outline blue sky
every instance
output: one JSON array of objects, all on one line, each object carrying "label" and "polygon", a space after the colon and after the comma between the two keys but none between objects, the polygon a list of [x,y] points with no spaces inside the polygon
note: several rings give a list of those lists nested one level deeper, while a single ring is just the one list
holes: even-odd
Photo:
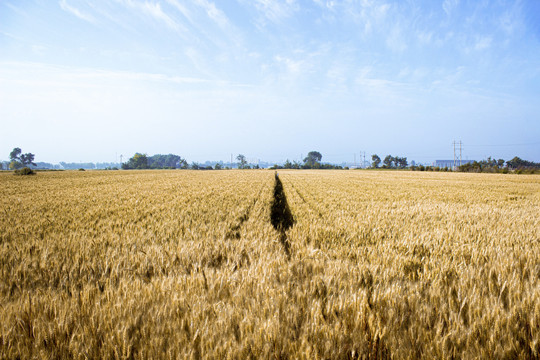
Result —
[{"label": "blue sky", "polygon": [[126,158],[137,152],[178,154],[190,161],[228,160],[231,153],[268,161],[298,160],[310,150],[319,150],[327,162],[353,161],[355,153],[407,156],[409,160],[426,162],[453,157],[452,140],[463,141],[463,158],[480,159],[491,156],[508,160],[515,155],[540,162],[540,1],[481,1],[271,0],[118,0],[100,1],[78,0],[0,0],[0,159],[6,159],[13,146],[36,154],[36,161],[114,161],[121,153]]}]

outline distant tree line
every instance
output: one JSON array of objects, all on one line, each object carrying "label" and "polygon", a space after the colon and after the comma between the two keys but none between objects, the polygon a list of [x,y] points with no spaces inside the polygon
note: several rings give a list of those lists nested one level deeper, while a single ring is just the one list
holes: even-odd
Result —
[{"label": "distant tree line", "polygon": [[[384,159],[382,168],[387,169],[404,169],[408,167],[407,157],[401,157],[397,156],[387,155]],[[378,168],[381,162],[381,158],[376,154],[372,154],[372,168]]]},{"label": "distant tree line", "polygon": [[[193,162],[190,164],[180,156],[172,154],[164,155],[158,154],[149,157],[145,154],[137,153],[125,163],[122,164],[122,169],[180,169],[203,170],[214,170],[231,169],[232,166],[224,166],[223,162],[217,162],[213,163],[213,167],[208,161],[204,164]],[[240,154],[235,158],[238,160],[237,167],[240,169],[258,169],[260,165],[249,165],[244,154]]]},{"label": "distant tree line", "polygon": [[513,170],[528,169],[540,170],[540,163],[524,160],[518,157],[514,157],[514,158],[508,161],[507,162],[507,166],[511,169]]},{"label": "distant tree line", "polygon": [[188,167],[187,161],[181,157],[177,155],[171,154],[166,155],[158,154],[149,157],[145,154],[137,153],[126,162],[121,165],[122,169],[187,169]]},{"label": "distant tree line", "polygon": [[[189,164],[184,158],[174,154],[146,156],[146,154],[136,153],[126,162],[121,164],[121,169],[177,169],[214,170],[229,169],[234,165],[224,166],[223,162],[207,162],[203,165],[196,162]],[[21,149],[17,147],[10,152],[10,162],[0,162],[0,170],[6,169],[19,170],[24,168],[33,169],[60,169],[72,170],[79,169],[117,169],[117,163],[70,163],[62,162],[58,165],[41,162],[34,163],[35,155],[32,153],[22,153]],[[481,161],[475,161],[459,166],[456,170],[462,172],[522,173],[540,173],[540,163],[524,160],[516,156],[510,160],[497,159],[489,157]],[[407,157],[387,155],[382,162],[378,154],[373,154],[371,168],[396,169],[409,169],[413,171],[453,171],[447,167],[441,168],[433,166],[413,165],[409,167]],[[321,163],[322,155],[319,151],[310,151],[306,157],[300,162],[287,160],[283,165],[274,165],[271,169],[343,169],[342,166]],[[239,153],[236,158],[238,169],[259,169],[259,165],[250,165],[245,155]]]},{"label": "distant tree line", "polygon": [[420,165],[416,165],[414,166],[410,166],[410,170],[415,171],[434,171],[436,172],[441,171],[443,172],[452,171],[452,169],[447,167],[429,166]]},{"label": "distant tree line", "polygon": [[283,166],[275,164],[271,169],[343,169],[343,167],[331,164],[326,164],[321,162],[322,158],[322,154],[317,151],[310,151],[306,157],[304,158],[302,163],[295,161],[291,162],[288,158]]},{"label": "distant tree line", "polygon": [[520,174],[530,173],[531,174],[540,172],[540,163],[524,160],[518,157],[515,157],[505,162],[502,158],[497,160],[489,157],[486,160],[476,161],[459,166],[457,170],[461,172],[472,172],[505,173],[514,172]]},{"label": "distant tree line", "polygon": [[[459,166],[456,170],[462,172],[495,172],[504,173],[515,172],[520,174],[523,173],[536,173],[540,172],[540,163],[524,160],[517,157],[505,162],[505,160],[488,157],[486,160],[476,161]],[[403,169],[407,168],[413,171],[452,171],[452,169],[447,167],[442,168],[434,166],[414,165],[409,167],[406,157],[387,155],[382,162],[383,164],[381,168],[390,169]],[[372,154],[372,168],[379,168],[381,163],[381,158],[376,154]]]}]

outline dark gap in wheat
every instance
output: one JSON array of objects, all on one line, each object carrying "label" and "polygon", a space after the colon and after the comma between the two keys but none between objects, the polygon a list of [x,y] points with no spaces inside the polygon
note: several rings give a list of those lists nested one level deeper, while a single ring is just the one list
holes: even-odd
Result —
[{"label": "dark gap in wheat", "polygon": [[294,225],[295,221],[288,204],[281,180],[280,180],[276,171],[275,178],[275,182],[273,198],[271,205],[271,222],[273,226],[280,234],[280,240],[287,254],[290,255],[290,243],[285,232]]}]

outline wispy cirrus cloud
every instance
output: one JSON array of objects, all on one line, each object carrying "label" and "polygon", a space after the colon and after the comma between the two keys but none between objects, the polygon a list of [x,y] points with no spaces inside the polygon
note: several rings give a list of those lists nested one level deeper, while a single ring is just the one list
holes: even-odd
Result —
[{"label": "wispy cirrus cloud", "polygon": [[450,16],[459,5],[460,0],[444,0],[442,6],[443,9],[448,16]]},{"label": "wispy cirrus cloud", "polygon": [[485,50],[490,48],[493,40],[492,37],[488,36],[481,36],[477,37],[474,47],[475,50],[480,51]]},{"label": "wispy cirrus cloud", "polygon": [[[110,83],[119,83],[134,82],[142,84],[146,82],[163,83],[182,85],[185,84],[192,84],[221,85],[223,82],[217,82],[206,78],[183,76],[173,76],[160,73],[137,72],[131,71],[117,71],[97,69],[84,67],[62,66],[31,62],[0,62],[0,80],[15,82],[23,81],[17,74],[23,73],[30,74],[24,81],[28,82],[31,77],[35,85],[51,85],[50,79],[55,79],[55,84],[69,84],[69,86],[80,86],[85,87],[89,84],[100,83],[103,81]],[[42,80],[47,79],[48,83]]]},{"label": "wispy cirrus cloud", "polygon": [[401,24],[395,24],[388,33],[386,39],[386,43],[389,49],[395,52],[402,52],[406,50],[408,46],[406,41],[403,36],[404,32],[400,25]]},{"label": "wispy cirrus cloud", "polygon": [[253,5],[263,17],[271,22],[275,23],[279,23],[283,20],[291,16],[300,9],[300,5],[298,4],[296,0],[256,0],[252,1],[247,2]]},{"label": "wispy cirrus cloud", "polygon": [[139,1],[135,0],[116,0],[121,4],[130,9],[135,10],[147,17],[151,18],[163,24],[168,28],[180,33],[186,33],[187,29],[179,22],[166,12],[163,9],[160,2]]},{"label": "wispy cirrus cloud", "polygon": [[225,13],[218,8],[215,3],[211,2],[207,0],[194,0],[195,4],[203,8],[209,18],[221,28],[224,29],[229,29],[232,25]]},{"label": "wispy cirrus cloud", "polygon": [[139,9],[141,10],[155,19],[164,23],[168,27],[176,31],[185,31],[185,28],[182,27],[179,22],[178,22],[162,10],[160,3],[155,3],[145,2],[138,5]]},{"label": "wispy cirrus cloud", "polygon": [[83,13],[83,12],[67,3],[67,0],[60,0],[59,3],[61,9],[69,13],[70,13],[78,18],[88,22],[93,23],[95,22],[95,18],[87,13]]},{"label": "wispy cirrus cloud", "polygon": [[165,0],[169,5],[176,10],[185,21],[186,25],[190,27],[192,35],[205,38],[205,42],[211,43],[224,49],[232,44],[236,47],[241,46],[241,37],[238,30],[223,11],[213,2],[206,0],[192,0],[183,3],[178,0]]},{"label": "wispy cirrus cloud", "polygon": [[191,12],[185,4],[177,0],[166,0],[166,2],[174,8],[186,19],[191,23],[195,22],[194,21],[192,12]]}]

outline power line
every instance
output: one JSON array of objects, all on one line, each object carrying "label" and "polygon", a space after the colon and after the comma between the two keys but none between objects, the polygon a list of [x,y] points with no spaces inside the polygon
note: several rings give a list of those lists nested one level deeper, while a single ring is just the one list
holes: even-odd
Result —
[{"label": "power line", "polygon": [[482,144],[475,144],[469,145],[467,146],[476,147],[497,147],[516,146],[525,146],[536,145],[540,145],[540,142],[537,142],[533,143],[529,143],[511,144],[486,144],[480,145]]}]

